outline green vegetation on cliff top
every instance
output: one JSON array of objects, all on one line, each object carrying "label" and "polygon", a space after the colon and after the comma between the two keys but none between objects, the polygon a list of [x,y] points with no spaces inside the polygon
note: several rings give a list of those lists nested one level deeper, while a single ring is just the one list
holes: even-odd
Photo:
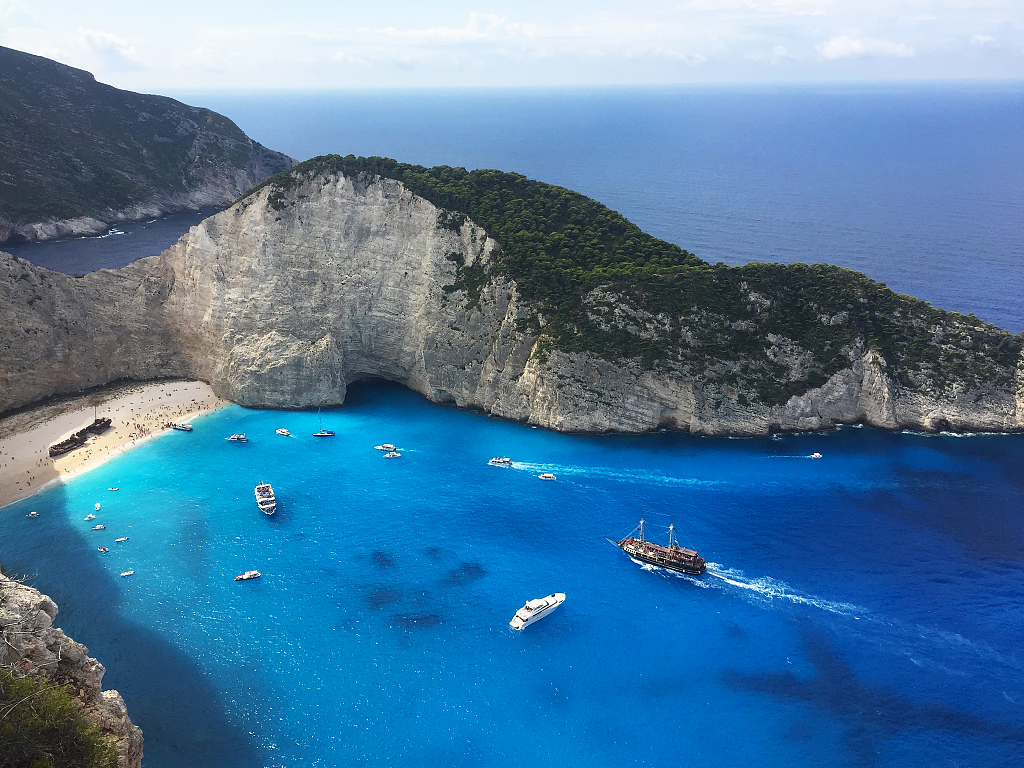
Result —
[{"label": "green vegetation on cliff top", "polygon": [[[515,281],[522,296],[538,309],[526,324],[541,330],[547,348],[586,352],[608,359],[634,358],[651,367],[674,368],[756,392],[762,401],[772,405],[815,386],[849,364],[849,352],[858,342],[881,353],[892,377],[908,390],[941,392],[956,387],[1006,386],[1016,367],[1023,340],[976,318],[938,309],[925,302],[895,292],[857,272],[829,265],[751,263],[740,267],[708,264],[684,249],[651,236],[608,207],[569,190],[500,171],[409,165],[385,158],[327,155],[301,163],[255,187],[272,186],[268,204],[280,211],[289,205],[289,191],[320,174],[392,178],[442,209],[437,226],[458,229],[467,216],[498,242],[502,251],[492,270]],[[454,288],[466,288],[473,302],[488,274],[470,274],[460,263]]]},{"label": "green vegetation on cliff top", "polygon": [[0,668],[0,768],[115,768],[119,762],[116,744],[85,719],[68,688],[23,677],[19,678]]}]

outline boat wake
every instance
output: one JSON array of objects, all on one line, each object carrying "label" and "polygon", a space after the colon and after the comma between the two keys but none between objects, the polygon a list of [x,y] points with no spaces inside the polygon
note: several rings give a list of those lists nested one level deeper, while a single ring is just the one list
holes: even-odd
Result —
[{"label": "boat wake", "polygon": [[710,486],[722,484],[722,480],[707,480],[695,478],[675,477],[658,472],[646,470],[619,470],[611,468],[547,464],[513,461],[512,468],[533,473],[548,472],[560,477],[598,478],[633,483],[681,487]]},{"label": "boat wake", "polygon": [[767,577],[761,577],[753,580],[747,579],[742,571],[726,568],[716,563],[707,562],[707,574],[733,587],[745,590],[758,599],[771,603],[781,601],[814,607],[838,615],[861,619],[869,613],[867,609],[848,603],[830,600],[812,595],[804,595],[793,589],[786,583]]}]

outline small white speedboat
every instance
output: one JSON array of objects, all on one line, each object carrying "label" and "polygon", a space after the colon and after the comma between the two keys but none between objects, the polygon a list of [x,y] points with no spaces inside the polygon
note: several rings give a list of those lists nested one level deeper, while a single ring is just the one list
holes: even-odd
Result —
[{"label": "small white speedboat", "polygon": [[284,428],[280,428],[276,430],[276,434],[283,436],[291,436],[289,430],[288,430]]},{"label": "small white speedboat", "polygon": [[110,550],[108,548],[104,546],[100,546],[99,548],[98,546],[98,551],[102,553],[106,553]]},{"label": "small white speedboat", "polygon": [[230,442],[247,443],[248,439],[244,433],[236,433],[224,439]]},{"label": "small white speedboat", "polygon": [[233,579],[236,581],[241,581],[254,579],[261,578],[261,573],[257,570],[250,570],[238,575]]},{"label": "small white speedboat", "polygon": [[129,539],[128,535],[123,537],[117,538],[116,537],[115,542],[123,542],[128,540]]},{"label": "small white speedboat", "polygon": [[507,457],[493,457],[488,463],[489,465],[496,466],[501,466],[510,467],[514,465],[511,459]]},{"label": "small white speedboat", "polygon": [[122,572],[121,571],[120,576],[125,577],[133,575],[135,573],[133,569],[128,571]]},{"label": "small white speedboat", "polygon": [[105,526],[101,524],[100,524],[93,526],[92,530],[105,530]]},{"label": "small white speedboat", "polygon": [[26,515],[28,516],[26,517],[33,518],[39,517],[38,511],[32,511]]},{"label": "small white speedboat", "polygon": [[557,479],[554,474],[549,472],[544,472],[546,473],[542,473],[537,477],[540,479],[549,481],[553,481]]},{"label": "small white speedboat", "polygon": [[392,450],[384,454],[384,458],[396,458],[402,456],[399,452]]},{"label": "small white speedboat", "polygon": [[566,597],[564,593],[555,593],[546,597],[527,601],[524,606],[517,611],[510,624],[513,629],[520,630],[546,616],[563,603]]},{"label": "small white speedboat", "polygon": [[98,511],[101,509],[101,504],[97,502],[96,504],[95,502],[95,510]]},{"label": "small white speedboat", "polygon": [[96,518],[95,514],[90,513],[90,514],[85,517],[84,520],[88,521]]},{"label": "small white speedboat", "polygon": [[392,452],[396,451],[395,445],[387,443],[383,443],[383,444],[373,447],[377,450],[388,452]]},{"label": "small white speedboat", "polygon": [[822,454],[818,452],[815,452],[810,455],[810,458],[815,459],[817,459],[822,458]]}]

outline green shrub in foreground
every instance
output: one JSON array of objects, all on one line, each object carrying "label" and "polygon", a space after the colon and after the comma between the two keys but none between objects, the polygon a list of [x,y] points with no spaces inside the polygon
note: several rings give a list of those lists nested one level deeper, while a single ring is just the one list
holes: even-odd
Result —
[{"label": "green shrub in foreground", "polygon": [[114,741],[103,735],[97,727],[89,723],[76,705],[67,687],[38,682],[29,678],[16,678],[6,670],[0,669],[0,768],[116,768],[118,755]]}]

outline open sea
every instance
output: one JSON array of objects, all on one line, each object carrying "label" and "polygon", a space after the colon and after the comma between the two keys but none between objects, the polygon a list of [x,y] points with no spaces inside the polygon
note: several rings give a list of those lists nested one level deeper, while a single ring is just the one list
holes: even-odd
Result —
[{"label": "open sea", "polygon": [[[313,438],[318,414],[228,408],[194,421],[194,433],[170,432],[65,485],[0,509],[0,563],[58,601],[58,625],[98,657],[146,737],[144,768],[399,766],[744,766],[770,768],[1024,765],[1024,436],[922,436],[854,428],[774,439],[721,440],[670,434],[623,437],[562,435],[432,404],[395,384],[368,381],[351,387],[345,406],[321,414],[335,438]],[[301,158],[328,151],[389,155],[411,162],[498,167],[578,189],[710,261],[830,261],[859,269],[899,290],[1024,331],[1024,98],[1019,88],[677,92],[673,91],[288,95],[174,95],[227,113],[256,140]],[[643,516],[649,539],[664,542],[669,523],[709,561],[708,574],[690,578],[635,563],[604,539],[624,537]],[[161,250],[129,225],[88,256],[106,266]],[[519,634],[507,625],[524,600],[565,591],[565,605]],[[17,248],[17,254],[74,272],[80,241]],[[262,479],[274,483],[280,511],[268,518],[256,509],[252,487]],[[173,243],[186,220],[147,224]],[[385,459],[373,445],[396,443],[402,458]],[[513,468],[488,467],[491,456],[510,456]],[[99,501],[99,533],[84,519]],[[234,582],[247,569],[260,569],[261,580]],[[247,432],[249,444],[226,443],[232,432]]]}]

